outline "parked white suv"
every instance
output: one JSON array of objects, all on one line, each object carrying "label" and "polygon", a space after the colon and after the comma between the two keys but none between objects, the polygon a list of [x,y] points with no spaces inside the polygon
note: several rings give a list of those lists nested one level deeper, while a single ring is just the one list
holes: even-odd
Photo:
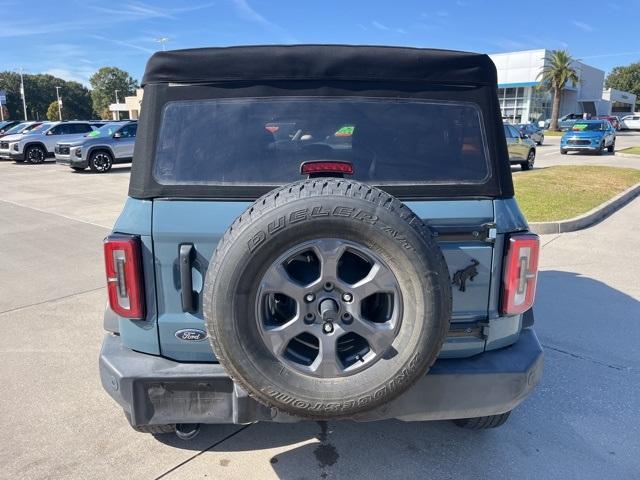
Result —
[{"label": "parked white suv", "polygon": [[621,129],[628,130],[640,130],[640,114],[635,114],[633,115],[627,115],[621,119]]},{"label": "parked white suv", "polygon": [[49,123],[47,122],[35,122],[23,122],[13,127],[5,132],[0,139],[0,160],[8,160],[11,158],[10,153],[10,148],[12,144],[17,142],[24,136],[39,128],[43,127],[43,123]]},{"label": "parked white suv", "polygon": [[10,144],[9,149],[10,158],[18,162],[42,163],[49,157],[53,157],[56,143],[63,141],[73,141],[81,138],[88,133],[97,129],[91,122],[84,122],[74,121],[68,122],[65,121],[61,122],[53,122],[46,127],[42,128],[30,135],[25,135],[19,140]]}]

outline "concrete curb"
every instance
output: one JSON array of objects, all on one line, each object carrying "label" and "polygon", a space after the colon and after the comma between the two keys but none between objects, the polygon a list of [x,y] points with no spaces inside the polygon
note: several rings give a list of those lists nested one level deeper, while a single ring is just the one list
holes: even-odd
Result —
[{"label": "concrete curb", "polygon": [[640,195],[640,183],[638,183],[614,197],[608,201],[600,205],[583,215],[566,220],[551,222],[533,222],[529,223],[529,227],[532,232],[539,234],[553,234],[569,232],[580,230],[591,226],[607,217]]},{"label": "concrete curb", "polygon": [[640,155],[636,154],[621,153],[617,151],[615,152],[615,156],[618,156],[628,158],[634,158],[640,160]]}]

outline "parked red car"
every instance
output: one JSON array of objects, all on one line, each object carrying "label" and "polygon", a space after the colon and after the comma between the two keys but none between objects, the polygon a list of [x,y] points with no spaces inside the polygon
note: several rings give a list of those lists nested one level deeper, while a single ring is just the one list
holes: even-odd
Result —
[{"label": "parked red car", "polygon": [[619,117],[615,116],[601,115],[603,116],[598,116],[595,118],[603,120],[608,120],[612,125],[616,131],[620,131],[621,125]]}]

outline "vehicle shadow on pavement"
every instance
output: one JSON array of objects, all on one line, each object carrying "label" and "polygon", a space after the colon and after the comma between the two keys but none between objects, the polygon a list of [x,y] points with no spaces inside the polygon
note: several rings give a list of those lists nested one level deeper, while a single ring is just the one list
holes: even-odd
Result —
[{"label": "vehicle shadow on pavement", "polygon": [[[195,451],[194,457],[177,468],[178,478],[191,478],[205,473],[222,478],[242,470],[253,478],[276,476],[280,478],[486,478],[491,475],[506,478],[561,478],[560,472],[571,472],[583,478],[612,478],[636,470],[640,453],[632,428],[620,433],[616,419],[620,411],[606,407],[618,402],[620,398],[631,398],[634,387],[628,380],[640,367],[640,354],[633,346],[633,338],[640,338],[640,301],[596,279],[570,271],[548,270],[540,272],[534,327],[547,348],[543,379],[531,397],[518,407],[505,425],[497,429],[481,431],[464,430],[447,421],[425,422],[404,422],[393,420],[365,423],[346,421],[319,422],[307,421],[289,424],[259,423],[235,429],[230,435],[220,439],[220,426],[203,426],[201,434],[191,442],[180,441],[174,436],[158,437],[159,441],[176,448]],[[617,442],[610,443],[611,425],[616,425]],[[566,455],[566,448],[573,451],[570,459]],[[604,329],[603,322],[616,328]]]},{"label": "vehicle shadow on pavement", "polygon": [[594,359],[599,358],[608,364],[640,369],[640,350],[631,342],[631,338],[640,338],[640,301],[633,297],[600,281],[575,272],[555,270],[547,270],[539,272],[535,308],[535,328],[543,346],[569,352],[573,355],[584,355]]},{"label": "vehicle shadow on pavement", "polygon": [[[395,420],[361,423],[350,421],[319,422],[307,421],[289,424],[269,423],[256,423],[231,436],[227,436],[225,442],[215,441],[216,426],[204,426],[199,437],[191,442],[182,442],[171,436],[157,439],[168,445],[195,450],[206,450],[206,464],[204,470],[224,476],[224,467],[236,467],[245,462],[247,453],[251,453],[252,463],[258,470],[254,472],[254,478],[261,478],[260,473],[273,474],[280,478],[342,478],[348,474],[352,478],[403,478],[419,472],[428,470],[442,474],[448,471],[458,462],[457,458],[467,458],[477,450],[479,456],[499,436],[498,431],[471,431],[460,429],[448,421],[432,422],[403,422]],[[465,468],[471,478],[480,478],[485,470],[481,461]],[[185,465],[182,475],[191,475],[190,466]],[[207,439],[213,443],[206,446]]]}]

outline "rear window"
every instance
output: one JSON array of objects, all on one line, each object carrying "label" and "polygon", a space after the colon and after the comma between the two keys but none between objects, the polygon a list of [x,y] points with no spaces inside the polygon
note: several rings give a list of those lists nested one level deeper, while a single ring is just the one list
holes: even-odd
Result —
[{"label": "rear window", "polygon": [[490,174],[486,144],[480,111],[474,104],[391,99],[278,97],[274,98],[243,98],[215,100],[170,102],[164,107],[154,163],[154,175],[157,183],[164,184],[245,185],[277,185],[301,179],[300,166],[304,161],[333,159],[351,162],[354,168],[353,178],[380,184],[484,183]]}]

